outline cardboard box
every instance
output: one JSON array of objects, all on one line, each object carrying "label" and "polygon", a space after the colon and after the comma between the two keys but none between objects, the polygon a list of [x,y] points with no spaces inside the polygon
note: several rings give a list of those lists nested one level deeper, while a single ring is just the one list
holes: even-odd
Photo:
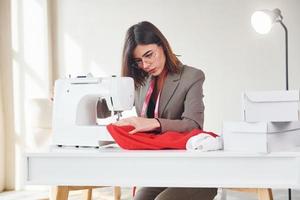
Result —
[{"label": "cardboard box", "polygon": [[292,122],[251,122],[253,123],[245,122],[223,122],[223,128],[224,150],[234,151],[259,152],[265,153],[269,152],[280,151],[292,151],[296,148],[300,146],[300,121],[296,121]]},{"label": "cardboard box", "polygon": [[243,120],[249,122],[258,122],[262,121],[271,122],[278,122],[299,121],[299,104],[300,100],[299,90],[292,90],[290,91],[264,91],[250,92],[246,92],[242,94],[242,110]]}]

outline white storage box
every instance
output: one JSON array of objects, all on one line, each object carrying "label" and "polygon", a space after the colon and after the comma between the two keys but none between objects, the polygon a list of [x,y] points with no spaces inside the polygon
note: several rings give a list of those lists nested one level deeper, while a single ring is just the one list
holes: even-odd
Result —
[{"label": "white storage box", "polygon": [[243,93],[242,98],[242,104],[243,108],[242,110],[243,120],[249,122],[258,122],[262,121],[271,122],[278,122],[299,121],[299,90],[292,90],[290,91],[267,91],[247,92]]},{"label": "white storage box", "polygon": [[244,122],[223,122],[223,128],[224,150],[236,151],[259,152],[268,153],[266,152],[281,151],[293,151],[293,149],[300,146],[300,121],[296,121],[292,122],[256,122],[252,123]]}]

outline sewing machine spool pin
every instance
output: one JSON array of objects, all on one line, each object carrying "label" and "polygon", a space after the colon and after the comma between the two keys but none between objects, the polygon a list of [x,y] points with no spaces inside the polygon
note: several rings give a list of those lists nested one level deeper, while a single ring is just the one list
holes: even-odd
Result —
[{"label": "sewing machine spool pin", "polygon": [[122,112],[121,111],[117,111],[117,119],[115,120],[119,121],[122,116]]}]

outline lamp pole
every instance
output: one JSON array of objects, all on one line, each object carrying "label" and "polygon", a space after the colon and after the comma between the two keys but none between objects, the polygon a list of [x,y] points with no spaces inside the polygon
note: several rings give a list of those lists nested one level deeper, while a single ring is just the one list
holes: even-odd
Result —
[{"label": "lamp pole", "polygon": [[[281,21],[283,20],[278,20],[278,21],[281,25],[283,28],[285,32],[285,66],[286,64],[285,68],[286,69],[285,71],[286,75],[285,79],[286,77],[286,90],[289,90],[288,72],[288,32],[287,28],[283,22]],[[288,199],[291,200],[292,198],[291,190],[289,187],[288,192]]]},{"label": "lamp pole", "polygon": [[[285,63],[286,67],[285,65],[286,71],[285,69],[286,75],[286,90],[289,90],[288,72],[288,32],[287,28],[283,22],[282,23],[283,16],[282,18],[281,11],[279,9],[275,9],[274,12],[278,14],[280,18],[281,19],[276,20],[276,22],[279,22],[283,28],[285,32]],[[289,187],[288,192],[288,199],[291,200],[292,198],[291,190]]]},{"label": "lamp pole", "polygon": [[288,32],[287,28],[282,21],[283,20],[278,20],[278,21],[282,26],[285,32],[285,63],[286,67],[285,65],[286,71],[285,69],[286,75],[286,90],[289,90],[288,72]]},{"label": "lamp pole", "polygon": [[[287,28],[283,22],[282,21],[282,15],[280,20],[277,21],[281,24],[281,25],[283,28],[285,32],[285,63],[286,67],[285,65],[286,71],[285,69],[286,75],[286,90],[289,90],[288,72],[288,32]],[[288,192],[288,199],[290,200],[292,199],[291,190],[289,187]]]}]

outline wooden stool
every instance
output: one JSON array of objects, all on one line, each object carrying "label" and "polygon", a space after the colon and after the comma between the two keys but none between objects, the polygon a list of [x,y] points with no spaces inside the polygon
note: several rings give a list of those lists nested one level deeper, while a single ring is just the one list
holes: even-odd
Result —
[{"label": "wooden stool", "polygon": [[258,197],[258,200],[273,200],[272,189],[262,188],[226,188],[232,190],[232,191],[247,192],[256,193]]},{"label": "wooden stool", "polygon": [[[51,200],[66,200],[68,199],[69,191],[78,190],[86,190],[84,194],[84,200],[92,200],[92,189],[97,188],[101,188],[106,186],[55,186],[53,189],[51,196]],[[119,187],[114,187],[114,199],[116,200],[120,200],[121,198],[121,188]]]}]

